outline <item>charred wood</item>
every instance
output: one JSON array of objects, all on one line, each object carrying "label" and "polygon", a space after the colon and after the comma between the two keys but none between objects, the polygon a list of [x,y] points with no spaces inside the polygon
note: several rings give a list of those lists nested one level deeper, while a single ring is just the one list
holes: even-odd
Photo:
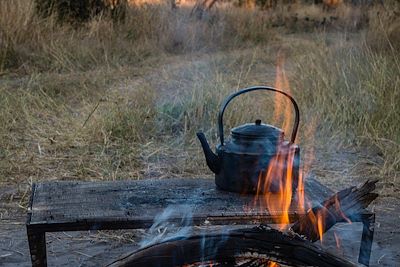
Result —
[{"label": "charred wood", "polygon": [[[227,233],[219,234],[210,234],[193,236],[186,238],[181,238],[173,239],[144,248],[114,262],[109,265],[109,267],[136,266],[161,266],[165,267],[180,266],[189,266],[196,263],[203,262],[212,262],[214,266],[267,266],[269,260],[282,264],[293,266],[322,266],[327,267],[342,266],[358,266],[351,262],[324,251],[320,248],[305,240],[297,236],[291,236],[266,226],[261,225],[257,227],[246,229],[233,230]],[[239,262],[244,262],[248,265],[243,265]]]},{"label": "charred wood", "polygon": [[326,200],[321,205],[311,208],[306,214],[299,217],[298,221],[292,225],[291,230],[303,236],[312,241],[316,241],[320,239],[320,234],[316,222],[319,218],[323,227],[323,232],[328,231],[335,223],[346,221],[351,222],[351,219],[360,214],[373,200],[377,198],[378,194],[372,192],[376,187],[376,181],[368,181],[359,187],[351,187],[338,192]]}]

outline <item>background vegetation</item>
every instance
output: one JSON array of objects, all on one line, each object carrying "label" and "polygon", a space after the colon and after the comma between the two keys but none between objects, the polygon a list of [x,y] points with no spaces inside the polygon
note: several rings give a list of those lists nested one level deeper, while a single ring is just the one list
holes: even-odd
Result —
[{"label": "background vegetation", "polygon": [[[190,6],[173,9],[167,4],[128,6],[123,20],[116,20],[101,12],[88,21],[79,24],[60,22],[57,15],[38,16],[33,2],[29,0],[2,0],[0,4],[0,139],[0,183],[23,185],[38,180],[61,179],[114,179],[177,176],[203,176],[208,173],[194,132],[203,129],[212,143],[216,142],[216,118],[219,105],[226,95],[239,88],[257,84],[274,84],[276,55],[284,54],[286,71],[290,84],[291,92],[299,102],[303,115],[299,141],[304,148],[321,147],[325,150],[354,147],[367,151],[375,159],[367,171],[382,177],[388,186],[399,188],[400,154],[400,119],[399,6],[397,2],[385,1],[385,5],[359,6],[342,5],[330,10],[322,10],[322,6],[304,4],[284,5],[268,10],[239,8],[223,4],[212,9],[200,20],[192,16]],[[271,97],[256,95],[235,102],[225,117],[228,127],[263,116],[272,121],[273,105]]]}]

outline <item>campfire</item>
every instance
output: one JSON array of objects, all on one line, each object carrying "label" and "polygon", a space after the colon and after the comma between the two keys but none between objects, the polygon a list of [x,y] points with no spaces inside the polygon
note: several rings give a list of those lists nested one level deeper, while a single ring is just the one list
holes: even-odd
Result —
[{"label": "campfire", "polygon": [[[300,147],[295,143],[299,124],[299,109],[295,100],[290,94],[288,82],[284,74],[280,57],[278,64],[276,88],[261,86],[243,89],[231,95],[222,103],[218,118],[219,143],[216,148],[216,153],[212,152],[203,133],[197,134],[203,148],[208,166],[215,174],[216,185],[221,190],[234,192],[238,195],[254,195],[252,202],[242,210],[251,214],[267,214],[272,220],[273,224],[269,225],[263,223],[255,227],[238,229],[216,233],[205,233],[200,235],[178,236],[143,248],[114,262],[109,266],[266,266],[270,267],[287,266],[358,266],[355,263],[326,251],[316,241],[323,241],[324,234],[338,222],[364,222],[364,228],[360,251],[359,262],[368,266],[372,235],[373,215],[366,213],[365,209],[377,196],[374,192],[376,181],[368,181],[358,187],[351,187],[338,192],[320,203],[316,203],[306,195],[305,184],[308,166],[300,167]],[[276,93],[274,118],[277,123],[281,120],[280,114],[284,114],[286,119],[282,124],[284,131],[272,125],[264,124],[259,120],[236,127],[232,129],[230,138],[224,139],[223,115],[229,103],[236,97],[255,91],[267,91]],[[286,97],[294,106],[294,120],[289,109],[283,107],[282,96]],[[293,120],[292,132],[289,142],[285,140],[284,132],[287,132]],[[340,241],[336,239],[338,246]]]},{"label": "campfire", "polygon": [[[322,239],[324,233],[338,222],[349,221],[360,221],[365,215],[362,211],[378,196],[372,192],[375,188],[375,181],[369,181],[358,187],[352,187],[338,192],[319,205],[314,207],[303,214],[299,214],[298,218],[293,222],[282,227],[278,230],[264,224],[251,228],[238,229],[218,234],[218,233],[176,237],[153,245],[148,246],[114,262],[109,266],[250,266],[356,266],[358,265],[326,251],[312,242]],[[283,216],[272,216],[278,222]],[[367,266],[368,262],[361,262]],[[361,247],[360,252],[365,253]],[[366,258],[359,258],[363,261]]]}]

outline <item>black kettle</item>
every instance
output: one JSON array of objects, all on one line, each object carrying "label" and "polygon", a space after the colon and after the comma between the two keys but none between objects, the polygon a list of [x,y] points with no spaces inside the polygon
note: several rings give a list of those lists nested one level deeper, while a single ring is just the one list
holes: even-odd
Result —
[{"label": "black kettle", "polygon": [[[271,87],[258,86],[243,89],[228,96],[221,105],[218,117],[218,130],[220,142],[216,147],[216,154],[211,150],[205,136],[202,132],[197,133],[203,149],[208,167],[215,173],[215,180],[217,187],[223,190],[234,192],[254,194],[260,192],[259,184],[265,182],[259,180],[264,178],[270,164],[278,155],[282,158],[287,158],[288,152],[293,154],[291,163],[283,162],[281,167],[284,171],[287,168],[292,168],[292,188],[294,193],[298,183],[300,156],[300,149],[294,142],[296,138],[299,122],[299,111],[298,106],[294,98],[287,93]],[[248,123],[231,129],[231,135],[226,142],[224,139],[223,116],[225,110],[230,102],[236,97],[242,94],[258,90],[263,90],[275,92],[283,95],[290,99],[294,107],[295,115],[293,130],[290,141],[285,141],[284,136],[284,132],[280,129],[274,126],[262,123],[259,119],[252,123]],[[279,191],[278,184],[271,183],[267,188],[263,186],[262,193],[273,192]]]}]

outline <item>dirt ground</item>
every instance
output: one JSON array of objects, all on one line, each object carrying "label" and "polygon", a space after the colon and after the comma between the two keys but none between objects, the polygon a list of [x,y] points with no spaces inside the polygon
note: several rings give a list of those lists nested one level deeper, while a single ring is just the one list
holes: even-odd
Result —
[{"label": "dirt ground", "polygon": [[[142,238],[146,230],[130,231],[96,231],[52,233],[47,234],[47,249],[49,266],[101,266],[124,254],[131,252],[138,248],[138,244]],[[376,213],[376,224],[374,240],[371,258],[371,266],[400,266],[400,232],[397,226],[400,218],[400,199],[392,194],[385,194],[382,189],[382,185],[378,184],[378,191],[381,195],[369,208]],[[12,187],[1,188],[0,195],[1,202],[0,207],[1,218],[0,229],[0,266],[30,266],[29,253],[25,227],[25,213],[23,209],[16,208],[16,201],[9,201],[10,196],[17,193],[17,189]],[[313,165],[318,164],[319,168],[312,169],[315,174],[325,172],[325,177],[321,177],[321,181],[332,188],[337,190],[351,184],[356,184],[361,181],[361,177],[357,177],[354,173],[354,165],[356,161],[367,157],[359,151],[347,151],[326,155],[321,153],[320,162],[330,162],[324,166],[317,162]],[[338,224],[326,234],[321,245],[332,252],[343,256],[356,262],[357,260],[362,228],[361,223]],[[337,248],[333,233],[335,232],[340,238],[341,248]],[[341,169],[341,184],[340,187],[333,177],[338,177],[338,169]]]},{"label": "dirt ground", "polygon": [[[47,249],[49,266],[101,266],[124,254],[131,252],[138,248],[145,230],[136,230],[134,231],[96,231],[52,233],[47,234]],[[18,188],[14,186],[0,187],[0,266],[30,266],[30,259],[25,226],[26,210],[18,204],[29,192],[28,188]],[[400,221],[400,198],[398,188],[382,182],[378,184],[377,191],[380,195],[378,199],[371,204],[370,209],[376,213],[376,221],[375,234],[371,258],[371,266],[400,266],[400,231],[397,226]],[[340,152],[331,147],[320,147],[316,154],[311,170],[322,183],[334,190],[339,190],[351,185],[356,185],[368,178],[376,178],[363,176],[362,169],[372,164],[377,164],[377,156],[372,152],[359,151],[352,148],[343,148]],[[352,224],[338,224],[326,234],[322,246],[331,251],[357,262],[362,227],[360,223]],[[137,83],[149,83],[158,88],[162,92],[174,87],[174,83],[170,83],[166,86],[160,81],[167,80],[191,83],[184,71],[189,67],[184,64],[167,64],[141,77],[115,84],[115,89],[125,90]],[[271,80],[274,76],[273,72],[265,73],[265,64],[259,66],[260,70],[255,72],[254,80],[260,80],[257,75],[262,76],[264,80]],[[192,58],[191,61],[196,68],[207,68],[210,59]],[[335,231],[340,237],[342,246],[338,250],[333,235]],[[157,175],[153,171],[151,177],[155,178]],[[273,62],[268,66],[273,69]]]}]

